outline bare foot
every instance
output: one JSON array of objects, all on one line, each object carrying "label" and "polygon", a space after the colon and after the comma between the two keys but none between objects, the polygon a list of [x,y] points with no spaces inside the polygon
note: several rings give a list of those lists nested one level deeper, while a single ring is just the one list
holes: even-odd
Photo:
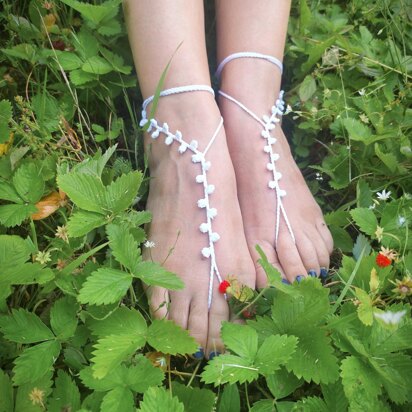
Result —
[{"label": "bare foot", "polygon": [[[280,155],[275,164],[277,171],[281,172],[279,187],[287,192],[282,200],[295,240],[289,231],[285,220],[281,214],[277,245],[275,240],[276,224],[276,210],[277,202],[276,191],[268,187],[269,181],[273,179],[273,172],[267,169],[270,155],[263,150],[268,141],[261,138],[262,126],[239,106],[220,96],[219,104],[224,118],[230,154],[234,165],[238,189],[238,193],[249,250],[255,263],[259,258],[254,245],[259,244],[267,255],[269,260],[277,267],[288,281],[300,280],[299,276],[315,276],[324,275],[329,265],[329,257],[333,247],[332,237],[324,221],[322,212],[307,186],[302,175],[293,158],[287,141],[279,123],[271,132],[271,136],[278,140],[272,144],[273,151]],[[224,68],[221,90],[240,101],[260,118],[264,115],[271,115],[271,108],[279,94],[280,76],[277,68],[266,61],[251,59],[242,59],[232,62]],[[261,268],[256,263],[257,279],[257,287],[263,287],[266,282],[266,276]]]},{"label": "bare foot", "polygon": [[[169,146],[165,144],[165,136],[161,134],[156,140],[147,135],[144,140],[149,153],[151,175],[150,188],[147,207],[153,214],[153,219],[149,229],[149,239],[155,242],[155,247],[145,251],[145,257],[161,263],[166,259],[164,266],[179,275],[185,283],[184,290],[171,292],[159,287],[148,288],[152,313],[157,317],[167,317],[189,331],[198,342],[200,349],[196,356],[201,356],[202,350],[208,358],[211,352],[222,352],[223,346],[220,336],[221,322],[230,319],[229,309],[224,297],[218,291],[219,282],[215,277],[211,306],[208,313],[208,296],[210,265],[210,259],[204,257],[201,252],[203,248],[208,246],[208,235],[199,231],[199,226],[206,221],[205,210],[198,207],[197,202],[204,196],[203,185],[196,182],[196,176],[200,174],[200,165],[192,162],[192,153],[188,150],[182,154],[178,153],[179,144],[175,141]],[[222,278],[234,273],[245,285],[255,288],[256,273],[248,251],[237,195],[234,171],[228,150],[224,131],[222,128],[205,157],[212,163],[207,175],[208,182],[216,187],[210,198],[210,206],[217,209],[217,215],[213,220],[213,231],[220,235],[220,239],[215,244],[217,262]],[[181,130],[184,141],[198,140],[200,152],[205,149],[220,121],[220,114],[213,96],[205,92],[192,92],[160,98],[155,118],[162,122],[167,122],[171,131]],[[171,254],[167,257],[170,250],[175,244]]]}]

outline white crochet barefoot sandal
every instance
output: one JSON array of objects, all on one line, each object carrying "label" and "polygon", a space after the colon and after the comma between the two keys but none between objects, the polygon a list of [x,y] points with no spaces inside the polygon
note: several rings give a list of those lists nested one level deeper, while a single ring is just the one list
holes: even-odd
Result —
[{"label": "white crochet barefoot sandal", "polygon": [[[276,124],[280,122],[280,116],[282,116],[284,111],[284,103],[283,99],[284,91],[280,91],[279,96],[271,110],[270,115],[264,114],[261,118],[242,103],[233,97],[220,90],[219,94],[223,97],[234,103],[238,106],[257,122],[262,126],[261,137],[267,141],[263,148],[264,152],[268,154],[268,162],[266,167],[271,173],[271,179],[268,183],[268,187],[275,191],[276,199],[276,215],[275,238],[275,247],[277,244],[279,233],[281,217],[282,217],[293,241],[295,244],[295,237],[285,210],[282,200],[286,195],[286,191],[282,189],[279,184],[282,174],[277,170],[276,163],[279,158],[279,154],[275,152],[275,144],[277,139],[271,135],[271,131],[276,128]],[[283,70],[283,66],[279,59],[272,56],[253,52],[241,52],[228,55],[219,65],[216,72],[217,77],[219,77],[225,65],[233,60],[241,58],[253,58],[262,59],[271,63],[278,67],[282,74]]]},{"label": "white crochet barefoot sandal", "polygon": [[[210,259],[209,287],[208,294],[208,309],[210,309],[212,300],[214,278],[215,276],[221,284],[222,280],[220,275],[216,260],[215,249],[215,244],[220,238],[219,234],[213,231],[212,224],[212,220],[217,214],[217,209],[210,206],[210,195],[214,192],[215,188],[214,184],[209,184],[207,177],[207,173],[211,166],[211,162],[206,159],[206,155],[223,126],[223,119],[221,116],[218,126],[206,147],[202,152],[198,148],[198,142],[195,140],[187,141],[183,139],[182,133],[178,130],[171,132],[167,123],[160,124],[156,119],[147,117],[147,107],[154,99],[153,95],[143,102],[140,126],[147,127],[147,132],[151,135],[152,139],[157,139],[161,133],[165,138],[165,144],[170,146],[176,141],[179,145],[178,150],[181,155],[188,151],[192,153],[192,163],[200,165],[200,173],[196,177],[196,182],[203,185],[204,197],[198,200],[197,205],[205,211],[205,222],[200,224],[199,229],[202,233],[206,234],[208,238],[208,246],[200,250],[203,257]],[[190,85],[166,89],[160,93],[160,97],[187,92],[204,91],[215,95],[211,87],[204,85]]]}]

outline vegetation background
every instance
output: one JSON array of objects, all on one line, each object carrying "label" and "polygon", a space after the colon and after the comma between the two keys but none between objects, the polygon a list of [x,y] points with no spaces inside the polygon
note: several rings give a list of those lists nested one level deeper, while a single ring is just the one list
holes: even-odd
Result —
[{"label": "vegetation background", "polygon": [[[286,132],[309,185],[323,209],[336,244],[330,275],[325,279],[311,279],[289,286],[283,285],[277,272],[262,255],[261,262],[268,275],[269,287],[252,295],[236,293],[230,304],[248,321],[244,326],[224,324],[221,332],[228,352],[208,362],[191,358],[197,346],[187,333],[167,320],[151,320],[141,282],[176,289],[184,287],[180,279],[154,262],[141,260],[141,248],[146,239],[144,224],[150,221],[150,213],[144,211],[148,179],[139,126],[141,102],[119,0],[81,2],[76,0],[4,0],[0,18],[0,412],[79,411],[127,412],[132,411],[260,412],[279,411],[411,411],[412,399],[409,383],[412,378],[412,324],[410,308],[412,292],[412,213],[411,84],[412,4],[410,0],[343,1],[301,0],[293,3],[285,61],[284,86],[288,108],[284,120]],[[206,2],[210,62],[214,62],[214,29],[213,4]]]}]

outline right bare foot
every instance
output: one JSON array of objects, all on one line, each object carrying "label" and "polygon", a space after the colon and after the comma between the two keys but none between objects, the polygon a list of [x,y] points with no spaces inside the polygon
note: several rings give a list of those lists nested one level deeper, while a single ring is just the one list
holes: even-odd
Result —
[{"label": "right bare foot", "polygon": [[[196,202],[204,196],[202,184],[196,183],[196,176],[200,174],[200,165],[192,163],[191,154],[189,150],[182,154],[178,152],[179,143],[173,142],[169,147],[165,143],[165,136],[162,134],[155,140],[148,135],[144,136],[146,147],[150,149],[149,160],[151,175],[150,187],[147,208],[154,215],[148,233],[149,239],[155,242],[155,247],[144,252],[145,257],[164,264],[167,269],[178,274],[186,284],[182,291],[171,291],[158,287],[148,288],[151,311],[158,318],[168,318],[189,331],[199,344],[200,349],[196,356],[201,357],[202,350],[208,358],[211,353],[222,352],[223,346],[220,336],[221,323],[230,318],[228,305],[223,295],[218,293],[218,280],[214,279],[213,296],[211,306],[208,313],[208,296],[210,260],[202,256],[201,252],[203,248],[208,246],[208,235],[200,232],[199,227],[205,220],[205,210],[198,207]],[[237,195],[234,171],[227,147],[224,130],[222,128],[206,156],[211,163],[211,167],[207,175],[209,183],[217,186],[210,198],[211,207],[216,208],[218,213],[213,220],[213,231],[219,233],[221,239],[215,244],[217,262],[222,278],[230,274],[236,275],[242,283],[255,288],[255,269],[248,250]],[[219,123],[220,115],[219,110],[212,95],[206,92],[192,92],[160,98],[155,118],[162,122],[167,122],[171,131],[181,130],[184,141],[190,142],[193,138],[199,142],[199,150],[203,152]],[[172,253],[167,257],[172,247]]]}]

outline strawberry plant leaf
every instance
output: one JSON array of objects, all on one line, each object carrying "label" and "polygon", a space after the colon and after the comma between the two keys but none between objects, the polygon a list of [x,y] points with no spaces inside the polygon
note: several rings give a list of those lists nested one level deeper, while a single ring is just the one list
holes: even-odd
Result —
[{"label": "strawberry plant leaf", "polygon": [[116,180],[106,187],[106,200],[107,208],[115,213],[119,213],[129,208],[137,195],[143,179],[142,173],[138,171],[134,171],[127,174],[124,174],[117,178]]},{"label": "strawberry plant leaf", "polygon": [[94,362],[92,366],[94,378],[101,379],[105,377],[109,372],[120,365],[122,361],[127,359],[137,350],[145,344],[145,338],[140,335],[133,332],[132,330],[128,334],[118,335],[110,335],[100,339],[98,341],[93,352],[93,356],[92,361]]},{"label": "strawberry plant leaf", "polygon": [[23,163],[15,172],[12,179],[14,188],[20,197],[26,202],[30,203],[34,203],[38,202],[41,198],[43,194],[44,190],[44,181],[37,166],[33,163]]},{"label": "strawberry plant leaf", "polygon": [[58,339],[62,340],[66,340],[74,336],[77,326],[78,321],[77,318],[77,313],[80,308],[78,304],[75,299],[69,296],[66,296],[56,301],[53,306],[50,312],[50,323],[53,331]]},{"label": "strawberry plant leaf", "polygon": [[237,383],[251,382],[258,378],[258,369],[248,360],[234,355],[226,354],[225,354],[214,357],[205,368],[202,374],[202,381],[208,384],[213,383],[216,387],[224,383]]},{"label": "strawberry plant leaf", "polygon": [[133,392],[126,388],[118,387],[108,392],[105,396],[104,396],[100,411],[103,412],[135,412]]},{"label": "strawberry plant leaf", "polygon": [[182,404],[183,402],[185,412],[208,412],[212,411],[215,401],[215,396],[213,392],[207,389],[202,389],[194,387],[189,387],[174,381],[172,385],[173,393],[179,400]]},{"label": "strawberry plant leaf", "polygon": [[198,346],[194,338],[189,335],[188,331],[183,329],[171,321],[163,319],[155,319],[148,329],[147,342],[154,348],[160,352],[173,355],[180,354],[191,354],[197,352]]},{"label": "strawberry plant leaf", "polygon": [[71,172],[63,175],[58,175],[57,180],[60,189],[64,191],[69,197],[78,207],[87,211],[100,213],[105,215],[107,212],[105,197],[105,189],[102,182],[98,177],[90,175]]},{"label": "strawberry plant leaf", "polygon": [[149,387],[161,385],[164,378],[164,374],[162,370],[152,365],[152,364],[147,358],[143,356],[139,356],[136,360],[135,365],[125,368],[124,383],[128,385],[133,391],[140,393],[145,393]]},{"label": "strawberry plant leaf", "polygon": [[238,388],[236,384],[231,385],[227,383],[224,387],[222,395],[219,403],[218,412],[229,412],[240,411],[240,397]]},{"label": "strawberry plant leaf", "polygon": [[255,359],[254,364],[259,369],[259,373],[268,376],[278,369],[281,365],[285,364],[289,361],[297,346],[298,340],[295,336],[277,335],[272,335],[265,339],[262,345],[260,346]]},{"label": "strawberry plant leaf", "polygon": [[349,135],[350,139],[362,142],[366,145],[372,143],[373,139],[372,133],[369,127],[368,127],[358,120],[353,118],[343,118],[343,123]]},{"label": "strawberry plant leaf", "polygon": [[24,202],[23,200],[18,194],[12,185],[6,182],[1,182],[0,185],[0,199],[9,201],[20,204]]},{"label": "strawberry plant leaf", "polygon": [[281,399],[289,395],[297,388],[302,385],[303,381],[302,379],[297,378],[295,374],[288,372],[283,366],[281,368],[275,371],[271,374],[266,377],[266,382],[270,391],[276,399]]},{"label": "strawberry plant leaf", "polygon": [[9,123],[12,117],[12,108],[11,103],[7,100],[1,100],[0,103],[0,144],[3,144],[7,142],[9,138],[10,132]]},{"label": "strawberry plant leaf", "polygon": [[12,204],[0,206],[0,223],[7,227],[13,227],[19,225],[32,214],[38,211],[36,207],[32,204]]},{"label": "strawberry plant leaf", "polygon": [[131,284],[133,279],[131,275],[122,271],[108,267],[102,267],[88,276],[79,293],[78,299],[80,303],[98,304],[98,305],[114,303],[123,298]]},{"label": "strawberry plant leaf", "polygon": [[351,209],[350,213],[352,217],[355,222],[363,232],[370,236],[372,236],[375,234],[378,224],[377,218],[376,217],[372,210],[365,208],[356,208],[352,210]]},{"label": "strawberry plant leaf", "polygon": [[59,369],[55,383],[55,387],[53,391],[52,395],[48,403],[47,412],[60,412],[63,410],[70,410],[77,411],[80,407],[80,393],[78,388],[75,383],[67,373]]},{"label": "strawberry plant leaf", "polygon": [[158,388],[150,387],[145,393],[143,399],[140,403],[140,408],[135,411],[138,412],[184,412],[184,405],[179,401],[177,397],[173,397],[163,388]]},{"label": "strawberry plant leaf", "polygon": [[134,276],[142,280],[145,284],[150,285],[163,287],[172,290],[178,290],[184,288],[184,284],[182,280],[175,274],[168,271],[158,263],[149,261],[144,261],[137,264],[134,272],[133,273]]},{"label": "strawberry plant leaf", "polygon": [[24,349],[22,353],[15,361],[13,381],[15,385],[21,385],[27,383],[33,382],[42,377],[52,370],[53,365],[59,355],[61,347],[58,341],[53,340],[38,344],[29,348]]},{"label": "strawberry plant leaf", "polygon": [[90,232],[94,229],[99,227],[105,224],[108,218],[98,213],[82,210],[78,210],[71,215],[68,222],[67,227],[68,233],[70,237],[80,237],[85,235]]},{"label": "strawberry plant leaf", "polygon": [[81,68],[84,72],[97,75],[103,75],[108,73],[112,71],[113,69],[112,65],[105,59],[99,56],[93,56],[86,60],[86,61],[82,66]]},{"label": "strawberry plant leaf", "polygon": [[11,381],[7,374],[0,369],[0,397],[1,401],[0,406],[0,412],[8,412],[14,410],[14,393]]},{"label": "strawberry plant leaf", "polygon": [[23,264],[28,260],[30,256],[31,250],[26,241],[20,237],[15,235],[0,235],[0,265],[3,270],[7,267],[12,267],[14,268]]},{"label": "strawberry plant leaf", "polygon": [[226,347],[230,349],[230,351],[235,353],[240,356],[247,359],[252,362],[256,355],[258,347],[258,336],[256,330],[249,326],[230,323],[228,322],[224,322],[221,331],[221,336],[224,342]]},{"label": "strawberry plant leaf", "polygon": [[101,178],[104,168],[111,157],[115,152],[117,148],[117,143],[109,148],[102,154],[100,149],[96,152],[92,158],[85,159],[85,160],[78,164],[73,167],[73,172],[92,175],[98,178]]},{"label": "strawberry plant leaf", "polygon": [[45,401],[52,391],[51,387],[53,383],[52,378],[52,372],[49,372],[43,376],[39,379],[32,382],[21,385],[17,388],[14,412],[42,412],[45,410],[38,404],[34,404],[29,396],[34,393],[38,394],[40,398]]},{"label": "strawberry plant leaf", "polygon": [[39,342],[47,340],[54,339],[54,336],[52,332],[41,320],[38,316],[24,309],[13,309],[11,315],[0,317],[0,329],[6,339],[14,342],[27,344]]}]

